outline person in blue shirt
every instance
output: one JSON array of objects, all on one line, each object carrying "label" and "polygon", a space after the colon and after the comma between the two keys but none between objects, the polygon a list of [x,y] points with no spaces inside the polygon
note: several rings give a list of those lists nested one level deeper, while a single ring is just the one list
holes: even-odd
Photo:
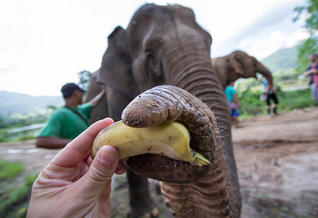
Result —
[{"label": "person in blue shirt", "polygon": [[234,88],[234,81],[230,81],[232,80],[228,81],[227,85],[225,89],[225,94],[230,110],[231,119],[232,123],[237,129],[239,126],[239,120],[238,118],[240,114],[239,115],[239,110],[240,104],[237,97],[236,92]]},{"label": "person in blue shirt", "polygon": [[265,96],[266,104],[266,108],[268,115],[271,115],[271,99],[274,103],[273,108],[273,114],[275,115],[279,114],[277,113],[278,99],[276,93],[276,89],[270,85],[266,79],[262,76],[261,75],[260,80],[261,84],[263,88],[262,91],[262,95]]}]

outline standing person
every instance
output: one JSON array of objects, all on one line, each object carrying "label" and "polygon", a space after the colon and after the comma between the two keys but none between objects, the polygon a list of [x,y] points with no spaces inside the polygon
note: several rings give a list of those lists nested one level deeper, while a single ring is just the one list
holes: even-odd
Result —
[{"label": "standing person", "polygon": [[260,78],[261,84],[263,87],[262,96],[264,96],[266,101],[266,106],[267,114],[270,115],[271,115],[271,100],[275,101],[274,102],[273,109],[273,114],[275,115],[279,114],[277,113],[278,99],[276,93],[276,89],[271,85],[268,82],[262,75]]},{"label": "standing person", "polygon": [[50,118],[48,120],[45,127],[41,131],[38,136],[36,140],[36,146],[39,147],[54,149],[57,148],[62,148],[86,129],[88,128],[90,115],[92,108],[95,107],[105,94],[105,90],[104,89],[89,102],[82,105],[82,99],[84,90],[74,83],[66,83],[61,89],[62,94],[66,105],[54,111]]},{"label": "standing person", "polygon": [[317,104],[318,102],[318,55],[316,54],[312,54],[308,56],[311,63],[310,65],[305,72],[304,75],[305,76],[310,78],[309,85],[311,89],[312,98],[315,103]]},{"label": "standing person", "polygon": [[233,82],[232,80],[227,82],[227,85],[225,89],[225,93],[228,105],[229,105],[231,118],[232,122],[237,129],[239,126],[239,118],[238,120],[239,115],[240,115],[238,110],[240,106],[240,104],[237,97],[236,92],[234,88],[234,80]]}]

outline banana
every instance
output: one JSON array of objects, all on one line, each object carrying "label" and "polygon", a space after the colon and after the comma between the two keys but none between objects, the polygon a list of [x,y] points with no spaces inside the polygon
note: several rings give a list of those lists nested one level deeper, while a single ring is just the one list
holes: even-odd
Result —
[{"label": "banana", "polygon": [[111,145],[117,148],[119,152],[119,158],[122,159],[138,155],[149,153],[163,155],[173,159],[188,162],[194,166],[199,166],[208,165],[211,163],[204,156],[190,149],[190,134],[186,127],[180,123],[176,122],[171,122],[152,127],[139,128],[135,128],[125,125],[122,121],[118,121],[102,130],[96,137],[93,144],[92,153],[92,157],[94,157],[99,149],[104,145]]}]

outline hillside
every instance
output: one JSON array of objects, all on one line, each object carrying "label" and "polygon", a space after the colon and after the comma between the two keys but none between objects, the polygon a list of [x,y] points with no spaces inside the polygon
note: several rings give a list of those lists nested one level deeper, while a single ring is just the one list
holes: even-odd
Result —
[{"label": "hillside", "polygon": [[46,109],[49,105],[57,106],[61,106],[63,104],[63,100],[62,97],[58,96],[32,96],[24,94],[12,92],[4,91],[0,91],[0,117],[4,120],[9,119],[12,115],[17,113],[22,114],[33,114],[42,109]]},{"label": "hillside", "polygon": [[297,55],[297,45],[293,47],[281,49],[275,52],[269,56],[260,61],[274,73],[281,70],[285,70],[289,69],[294,68],[296,67]]}]

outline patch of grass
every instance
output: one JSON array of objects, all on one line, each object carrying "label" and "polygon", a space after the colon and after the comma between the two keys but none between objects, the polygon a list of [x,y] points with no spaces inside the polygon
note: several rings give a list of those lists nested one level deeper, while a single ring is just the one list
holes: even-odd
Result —
[{"label": "patch of grass", "polygon": [[8,142],[9,140],[7,138],[0,136],[0,142]]},{"label": "patch of grass", "polygon": [[[9,162],[2,160],[0,160],[0,204],[0,217],[5,217],[9,218],[18,217],[25,217],[31,190],[32,185],[37,176],[38,175],[31,175],[33,176],[28,175],[23,178],[24,169],[24,165],[21,163]],[[20,183],[22,179],[22,184]]]},{"label": "patch of grass", "polygon": [[37,175],[32,175],[34,176],[27,176],[25,177],[23,185],[18,187],[11,187],[7,192],[0,196],[0,216],[6,215],[8,217],[25,217],[28,204],[27,202],[30,196],[32,185],[34,181],[37,177]]},{"label": "patch of grass", "polygon": [[7,137],[7,133],[5,129],[0,129],[0,142],[8,142],[9,140],[8,135]]},{"label": "patch of grass", "polygon": [[8,142],[23,141],[35,139],[37,134],[37,131],[30,131],[19,133],[9,133],[9,130],[11,129],[0,129],[0,143],[3,142]]},{"label": "patch of grass", "polygon": [[31,140],[36,138],[36,136],[32,135],[22,135],[18,137],[17,140],[18,141],[22,141]]},{"label": "patch of grass", "polygon": [[9,162],[2,160],[0,160],[0,181],[5,179],[9,180],[14,178],[24,170],[24,165],[21,163],[17,163]]},{"label": "patch of grass", "polygon": [[[282,91],[279,87],[277,90],[277,95],[279,102],[278,108],[278,112],[285,112],[290,111],[296,109],[300,109],[314,106],[314,102],[311,98],[311,93],[309,88],[307,89],[291,91]],[[239,101],[241,105],[241,118],[252,117],[250,116],[261,115],[266,114],[266,102],[260,100],[261,91],[245,90],[247,91],[239,92],[238,97],[239,95]]]}]

